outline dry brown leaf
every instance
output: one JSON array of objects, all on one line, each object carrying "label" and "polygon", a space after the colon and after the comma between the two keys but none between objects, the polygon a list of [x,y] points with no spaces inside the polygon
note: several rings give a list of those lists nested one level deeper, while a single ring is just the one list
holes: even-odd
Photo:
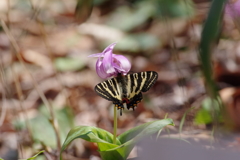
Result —
[{"label": "dry brown leaf", "polygon": [[239,118],[240,112],[240,89],[238,88],[224,88],[219,92],[225,106],[225,116],[226,116],[225,120],[226,126],[230,128],[230,129],[237,130],[239,131],[240,129],[240,116]]},{"label": "dry brown leaf", "polygon": [[33,50],[26,50],[22,52],[22,55],[25,60],[29,62],[37,65],[42,67],[42,68],[46,70],[50,70],[54,69],[52,67],[52,63],[50,59],[50,58],[45,55]]}]

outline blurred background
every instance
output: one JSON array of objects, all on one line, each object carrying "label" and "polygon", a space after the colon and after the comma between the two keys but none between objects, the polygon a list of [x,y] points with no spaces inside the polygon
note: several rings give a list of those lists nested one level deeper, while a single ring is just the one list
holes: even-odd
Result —
[{"label": "blurred background", "polygon": [[[211,5],[211,0],[87,0],[40,0],[0,0],[0,17],[1,21],[0,34],[0,97],[0,157],[6,160],[27,159],[42,150],[46,151],[37,157],[38,160],[55,160],[61,146],[68,132],[72,127],[80,125],[95,126],[113,132],[113,107],[112,103],[98,96],[94,91],[95,85],[103,81],[96,73],[95,68],[96,58],[89,58],[89,54],[100,53],[111,43],[117,42],[114,53],[126,56],[130,61],[132,65],[131,73],[146,71],[157,71],[159,76],[155,85],[147,92],[135,111],[125,109],[122,116],[118,117],[118,134],[138,125],[154,120],[162,119],[166,116],[174,120],[175,127],[169,127],[170,134],[188,139],[211,141],[214,121],[211,113],[212,100],[206,93],[204,85],[204,78],[201,72],[198,47],[201,39],[201,32]],[[212,50],[212,66],[217,88],[225,106],[217,120],[219,126],[224,126],[238,132],[240,125],[239,113],[240,81],[240,52],[239,15],[240,11],[236,10],[235,14],[224,12],[222,14],[223,21],[219,25],[221,29]],[[69,159],[89,160],[99,160],[99,156],[96,145],[82,140],[75,140],[64,153]],[[240,148],[239,138],[235,135],[223,143],[225,147]],[[233,10],[238,1],[229,1],[228,7]],[[135,150],[130,156],[136,156]]]}]

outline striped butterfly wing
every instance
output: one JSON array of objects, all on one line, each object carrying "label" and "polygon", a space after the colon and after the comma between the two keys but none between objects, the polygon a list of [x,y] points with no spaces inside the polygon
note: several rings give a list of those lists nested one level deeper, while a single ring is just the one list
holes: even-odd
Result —
[{"label": "striped butterfly wing", "polygon": [[[145,92],[149,90],[156,81],[158,77],[158,76],[157,72],[153,71],[148,71],[144,72],[137,73],[131,74],[126,76],[128,76],[128,81],[130,80],[129,86],[131,86],[131,90],[130,88],[129,93],[133,93],[132,94],[141,92]],[[135,90],[134,88],[135,86]]]},{"label": "striped butterfly wing", "polygon": [[99,96],[100,96],[108,100],[113,102],[118,109],[121,109],[120,113],[121,115],[121,111],[124,107],[123,108],[123,103],[126,103],[128,109],[136,107],[138,102],[139,103],[142,99],[142,93],[140,92],[145,92],[149,90],[151,87],[156,81],[158,77],[157,73],[153,71],[148,71],[144,72],[137,73],[131,74],[129,74],[125,76],[119,76],[115,78],[110,79],[98,84],[95,86],[95,90]]},{"label": "striped butterfly wing", "polygon": [[122,109],[124,109],[123,103],[122,100],[122,90],[119,86],[119,83],[117,78],[112,78],[96,85],[95,87],[95,91],[98,95],[107,100],[112,101],[116,108],[120,109],[120,115],[122,115]]},{"label": "striped butterfly wing", "polygon": [[113,79],[110,79],[96,85],[95,87],[95,91],[98,95],[107,100],[115,102],[116,101],[121,101],[121,99],[122,101],[121,96],[119,92],[119,88],[120,89],[116,78],[111,78]]},{"label": "striped butterfly wing", "polygon": [[147,71],[146,74],[146,80],[142,89],[142,92],[147,92],[155,83],[158,78],[158,76],[157,72],[153,71]]},{"label": "striped butterfly wing", "polygon": [[127,108],[133,108],[137,106],[137,102],[138,104],[142,99],[142,93],[140,92],[145,92],[149,90],[153,85],[156,81],[158,77],[158,76],[157,72],[153,71],[145,71],[147,72],[143,72],[131,74],[127,75],[127,98],[129,101],[129,103],[127,103]]}]

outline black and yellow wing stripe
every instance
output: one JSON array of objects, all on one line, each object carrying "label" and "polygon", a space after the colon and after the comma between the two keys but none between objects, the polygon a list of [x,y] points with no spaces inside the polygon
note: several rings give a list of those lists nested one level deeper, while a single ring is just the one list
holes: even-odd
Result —
[{"label": "black and yellow wing stripe", "polygon": [[157,80],[158,76],[157,72],[153,71],[148,71],[144,72],[129,74],[125,76],[119,76],[105,81],[96,85],[95,88],[96,93],[107,100],[112,101],[115,105],[117,107],[120,109],[123,109],[123,103],[126,103],[128,109],[136,107],[138,102],[139,103],[142,99],[142,93],[140,92],[145,92],[149,90]]}]

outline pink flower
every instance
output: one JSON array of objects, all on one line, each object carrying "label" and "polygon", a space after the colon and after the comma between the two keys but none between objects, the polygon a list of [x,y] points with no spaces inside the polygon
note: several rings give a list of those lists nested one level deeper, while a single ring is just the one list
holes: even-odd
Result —
[{"label": "pink flower", "polygon": [[113,43],[106,48],[104,50],[102,53],[93,54],[88,57],[98,57],[98,59],[96,65],[96,71],[99,77],[105,79],[109,78],[113,76],[117,76],[120,73],[124,75],[126,75],[129,71],[131,69],[131,65],[128,59],[125,57],[121,55],[117,55],[112,52],[113,49],[116,44],[117,43]]},{"label": "pink flower", "polygon": [[226,14],[231,16],[233,18],[240,17],[240,0],[229,0],[226,6],[225,11]]}]

